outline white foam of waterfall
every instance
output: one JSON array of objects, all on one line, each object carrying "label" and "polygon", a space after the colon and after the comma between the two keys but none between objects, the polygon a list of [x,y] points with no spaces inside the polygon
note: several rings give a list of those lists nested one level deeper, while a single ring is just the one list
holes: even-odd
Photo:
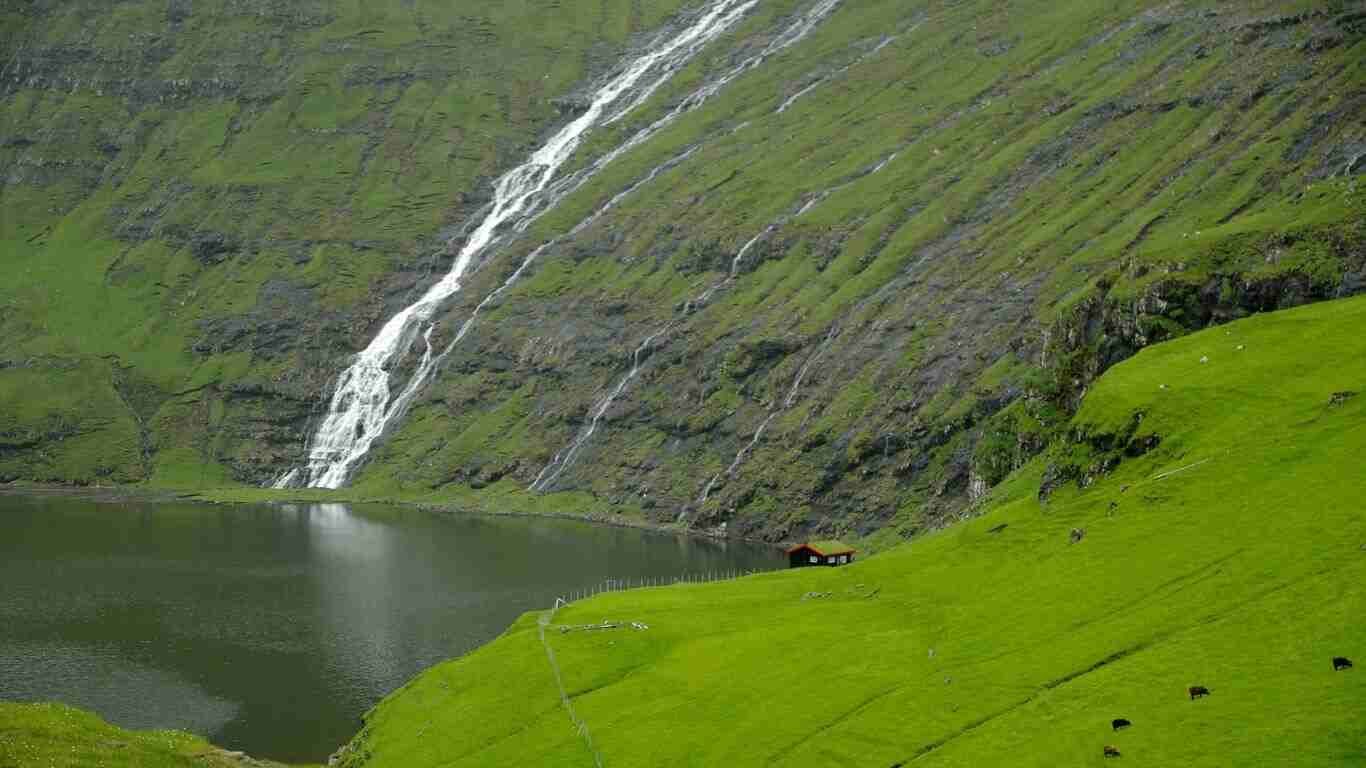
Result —
[{"label": "white foam of waterfall", "polygon": [[[306,486],[339,488],[389,424],[402,417],[412,399],[446,354],[433,354],[430,319],[441,303],[461,289],[461,279],[503,226],[510,224],[517,231],[524,231],[532,220],[581,186],[624,153],[648,140],[683,114],[698,107],[740,75],[805,37],[837,7],[841,0],[821,0],[791,22],[763,49],[691,93],[662,117],[580,171],[552,185],[551,180],[590,128],[600,124],[607,109],[625,94],[637,106],[709,43],[739,21],[759,0],[718,0],[679,33],[626,65],[595,93],[589,108],[538,149],[527,162],[504,175],[497,181],[492,209],[470,235],[447,275],[417,301],[392,318],[338,379],[326,416],[309,443]],[[399,397],[390,399],[389,370],[416,340],[421,325],[424,354]],[[640,80],[656,67],[663,72],[641,87]],[[630,111],[629,107],[610,116],[613,121]],[[468,320],[456,340],[470,327]]]},{"label": "white foam of waterfall", "polygon": [[685,114],[698,108],[737,78],[760,65],[773,56],[805,38],[834,11],[842,0],[820,0],[804,13],[797,16],[760,51],[745,58],[721,75],[709,81],[684,97],[662,116],[630,136],[627,140],[586,167],[557,182],[551,194],[551,199],[559,199],[577,189],[602,168],[614,161],[623,154],[646,142]]},{"label": "white foam of waterfall", "polygon": [[773,420],[778,414],[779,410],[771,410],[752,436],[750,440],[737,454],[730,465],[724,472],[718,473],[711,478],[698,499],[698,503],[705,503],[708,499],[711,492],[723,476],[729,479],[734,476],[736,470],[761,439],[763,434]]},{"label": "white foam of waterfall", "polygon": [[275,489],[285,489],[293,487],[297,480],[300,473],[300,468],[293,468],[283,475],[273,483],[271,487]]},{"label": "white foam of waterfall", "polygon": [[838,326],[832,326],[818,350],[805,362],[794,379],[788,394],[783,403],[783,408],[788,409],[793,405],[799,392],[800,387],[812,365],[822,357],[838,334]]},{"label": "white foam of waterfall", "polygon": [[806,213],[828,197],[830,193],[828,191],[820,194],[807,201],[797,212],[794,216],[794,218],[799,217]]},{"label": "white foam of waterfall", "polygon": [[644,359],[643,355],[652,347],[656,340],[671,329],[672,324],[665,326],[649,336],[636,348],[632,356],[632,366],[630,370],[605,397],[600,400],[591,411],[590,420],[580,432],[567,450],[556,455],[555,459],[540,472],[528,490],[541,491],[548,489],[574,461],[583,447],[591,438],[596,431],[601,420],[630,382],[639,374]]},{"label": "white foam of waterfall", "polygon": [[[471,330],[482,311],[514,285],[545,251],[561,242],[565,238],[556,238],[541,245],[531,251],[511,274],[499,287],[490,293],[475,307],[446,348],[428,363],[424,360],[429,372],[439,366],[455,347]],[[643,178],[617,194],[587,217],[574,226],[565,237],[575,236],[590,226],[630,195],[666,171],[680,164],[696,151],[696,147],[692,147],[654,168]]]},{"label": "white foam of waterfall", "polygon": [[875,174],[881,171],[889,164],[896,159],[899,153],[898,152],[894,152],[882,160],[878,164],[877,163],[869,173],[869,175]]},{"label": "white foam of waterfall", "polygon": [[827,79],[822,79],[811,83],[798,91],[789,97],[777,108],[776,113],[781,114],[785,112],[795,102],[812,91],[819,86],[825,83]]},{"label": "white foam of waterfall", "polygon": [[[432,350],[433,317],[443,302],[460,290],[464,277],[503,227],[511,226],[523,231],[532,218],[563,198],[563,194],[553,195],[550,203],[537,200],[589,130],[600,123],[609,107],[624,97],[638,96],[644,79],[652,72],[656,74],[642,88],[651,92],[680,69],[706,45],[735,24],[758,0],[716,0],[677,34],[658,43],[628,63],[596,90],[588,108],[556,133],[523,163],[498,179],[489,211],[466,239],[449,271],[416,301],[392,317],[338,378],[327,412],[309,444],[306,486],[339,488],[388,425],[404,414],[410,401],[431,374],[441,357]],[[420,336],[423,343],[422,357],[398,396],[391,398],[390,373]],[[607,164],[599,160],[588,173],[575,174],[575,189]]]}]

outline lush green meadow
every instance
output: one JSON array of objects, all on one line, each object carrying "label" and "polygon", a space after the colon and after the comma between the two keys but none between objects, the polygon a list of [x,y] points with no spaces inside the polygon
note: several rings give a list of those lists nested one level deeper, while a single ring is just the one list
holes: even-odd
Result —
[{"label": "lush green meadow", "polygon": [[111,768],[227,768],[248,765],[270,768],[281,764],[247,759],[241,755],[216,748],[197,736],[177,731],[135,732],[114,727],[92,714],[57,704],[18,704],[0,703],[0,767],[86,768],[92,766]]},{"label": "lush green meadow", "polygon": [[[1069,437],[993,491],[977,518],[843,568],[780,572],[709,585],[685,585],[607,594],[560,609],[546,633],[573,704],[606,766],[858,765],[1101,765],[1104,745],[1118,747],[1127,766],[1351,766],[1366,763],[1366,671],[1333,672],[1334,655],[1366,660],[1366,517],[1358,468],[1366,447],[1366,397],[1341,394],[1366,390],[1366,299],[1353,299],[1260,316],[1149,348],[1102,377],[1069,427]],[[496,642],[418,677],[375,709],[348,754],[349,766],[593,765],[593,757],[563,710],[534,615],[527,615]],[[1050,466],[1082,468],[1041,502],[1040,480]],[[604,620],[642,622],[647,630],[558,631]],[[1189,701],[1190,685],[1208,686],[1210,697]],[[1109,722],[1121,716],[1134,726],[1114,734]]]}]

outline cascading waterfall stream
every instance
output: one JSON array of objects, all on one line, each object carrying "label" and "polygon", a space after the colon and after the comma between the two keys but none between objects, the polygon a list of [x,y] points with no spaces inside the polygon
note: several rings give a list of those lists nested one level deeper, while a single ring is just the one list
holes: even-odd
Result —
[{"label": "cascading waterfall stream", "polygon": [[[274,483],[278,488],[300,482],[311,487],[339,488],[388,426],[399,418],[444,356],[433,350],[432,335],[436,327],[431,321],[443,302],[461,290],[463,279],[505,226],[522,232],[536,217],[592,177],[629,147],[622,146],[571,178],[571,183],[551,190],[548,200],[539,199],[590,129],[601,123],[609,108],[625,96],[628,106],[611,117],[616,118],[643,102],[702,49],[734,25],[757,4],[758,0],[716,0],[673,37],[655,40],[646,53],[632,60],[594,92],[589,108],[557,132],[524,163],[498,178],[489,211],[467,238],[446,275],[417,300],[390,319],[338,379],[325,417],[310,442],[306,471],[290,470]],[[398,396],[391,397],[389,374],[420,336],[424,347],[421,358]]]},{"label": "cascading waterfall stream", "polygon": [[[570,467],[596,431],[601,420],[627,387],[640,373],[643,352],[674,327],[678,319],[671,319],[664,327],[649,335],[633,355],[631,368],[609,393],[599,400],[590,412],[590,419],[567,448],[556,453],[528,487],[529,491],[547,492],[564,472]],[[811,196],[793,213],[781,216],[748,241],[735,253],[727,275],[684,304],[684,314],[690,314],[708,303],[715,294],[735,282],[747,255],[756,245],[791,221],[802,216],[837,192],[847,187],[858,179],[877,174],[897,158],[899,153],[894,151],[849,180]],[[737,456],[728,470],[712,477],[698,501],[705,502],[710,492],[722,476],[731,477],[779,411],[774,409],[757,430],[750,443]],[[790,391],[780,410],[789,409],[812,362],[829,346],[837,331],[833,326],[818,354],[807,360],[798,373]],[[694,149],[690,149],[668,163],[682,162]],[[640,185],[643,181],[613,199],[612,204]],[[596,214],[574,229],[573,234],[596,218]],[[653,178],[660,169],[655,169],[645,181]]]},{"label": "cascading waterfall stream", "polygon": [[[729,29],[758,4],[759,0],[717,0],[673,38],[658,37],[648,53],[631,61],[596,91],[588,109],[558,132],[524,163],[497,180],[490,211],[467,238],[450,271],[418,300],[390,319],[367,347],[339,377],[326,416],[309,443],[307,468],[293,468],[276,481],[275,486],[341,487],[386,428],[403,416],[414,397],[455,345],[467,334],[480,310],[504,292],[554,240],[534,250],[504,284],[484,299],[443,351],[436,353],[431,340],[436,326],[430,321],[443,302],[462,288],[461,280],[504,229],[520,232],[620,156],[649,139],[684,114],[700,106],[736,78],[809,35],[842,1],[821,0],[790,22],[761,50],[689,94],[666,114],[581,170],[557,181],[553,178],[591,128],[619,120],[648,98],[709,43]],[[389,372],[421,335],[424,352],[398,396],[390,396]],[[574,235],[641,184],[635,184],[573,230]],[[627,101],[604,120],[605,113],[624,97]],[[660,72],[651,81],[640,83],[651,70]]]},{"label": "cascading waterfall stream", "polygon": [[[758,65],[776,53],[798,42],[807,35],[836,8],[841,0],[823,0],[792,22],[760,52],[747,58],[720,77],[693,91],[662,117],[634,134],[619,146],[581,170],[552,184],[543,195],[538,213],[527,216],[516,227],[522,232],[539,213],[552,208],[570,194],[579,189],[604,168],[627,151],[642,144],[683,115],[698,108],[735,78]],[[562,238],[556,238],[534,250],[502,285],[479,304],[450,345],[434,361],[432,367],[436,366],[464,336],[481,310],[492,300],[507,290],[546,249],[559,243]],[[575,226],[566,237],[576,236],[629,195],[664,171],[676,166],[698,149],[694,146],[652,170],[645,178],[619,193],[601,208]],[[713,286],[694,302],[703,301],[736,276],[738,267],[747,251],[760,240],[761,234],[745,245],[733,260],[729,278]],[[602,124],[610,125],[644,102],[665,80],[659,79],[639,93],[631,103]],[[543,491],[549,482],[544,480],[546,473],[569,455],[563,450],[555,455],[550,464],[540,472],[530,488]],[[828,192],[809,203],[794,216],[799,216],[827,196]],[[756,3],[747,3],[731,12],[742,14]]]},{"label": "cascading waterfall stream", "polygon": [[[633,355],[633,366],[610,392],[598,402],[592,410],[589,423],[580,431],[568,448],[557,452],[552,459],[539,473],[527,490],[546,492],[574,462],[583,447],[596,431],[599,423],[616,400],[639,374],[642,361],[641,354],[652,346],[661,337],[674,327],[676,320],[670,320],[665,326],[649,335]],[[746,256],[763,239],[770,236],[788,222],[807,212],[829,196],[834,190],[827,190],[807,201],[794,214],[781,216],[744,244],[733,257],[727,276],[684,304],[684,314],[688,314],[705,305],[715,293],[731,284],[737,279]],[[756,443],[769,421],[765,422],[753,439]],[[731,469],[738,465],[741,459],[737,458]]]},{"label": "cascading waterfall stream", "polygon": [[[669,112],[635,133],[619,145],[584,168],[556,182],[547,195],[551,205],[574,191],[623,154],[641,145],[672,124],[681,116],[698,108],[737,78],[760,65],[773,56],[802,40],[833,12],[842,0],[821,0],[806,12],[796,17],[760,51],[745,58],[723,74],[699,87],[679,101]],[[621,112],[607,122],[615,122],[627,113]],[[747,10],[754,3],[748,3],[743,10]]]},{"label": "cascading waterfall stream", "polygon": [[[429,368],[435,369],[473,327],[481,312],[508,290],[545,251],[561,242],[562,238],[556,238],[537,247],[526,256],[518,267],[500,286],[485,297],[474,309],[462,325],[455,336],[443,351],[430,361]],[[653,169],[643,178],[618,194],[572,228],[565,237],[573,237],[591,225],[635,191],[656,178],[662,173],[680,164],[696,151],[696,147],[691,147]],[[275,487],[280,488],[290,487],[289,483],[298,470],[290,470]],[[596,420],[602,417],[601,412],[596,415]],[[638,373],[638,366],[633,370]]]},{"label": "cascading waterfall stream", "polygon": [[698,498],[698,504],[705,503],[716,486],[723,478],[733,478],[739,467],[753,450],[770,424],[778,415],[792,407],[796,400],[803,382],[812,365],[823,357],[838,334],[838,325],[831,327],[820,347],[804,362],[795,376],[787,394],[780,407],[772,408],[749,441],[737,454],[727,469],[723,472],[718,473],[711,478]]},{"label": "cascading waterfall stream", "polygon": [[672,324],[668,324],[645,339],[635,350],[632,356],[632,368],[617,384],[613,390],[599,401],[591,411],[590,420],[567,449],[557,454],[550,464],[543,468],[528,490],[543,491],[550,487],[575,460],[583,446],[591,439],[604,415],[632,380],[639,374],[643,360],[642,355],[649,351],[657,339],[672,329]]},{"label": "cascading waterfall stream", "polygon": [[832,81],[852,68],[878,53],[900,37],[900,35],[886,36],[871,50],[855,59],[854,61],[839,68],[827,75],[819,78],[784,100],[775,111],[776,114],[781,114],[787,111],[794,103],[810,93],[817,88]]}]

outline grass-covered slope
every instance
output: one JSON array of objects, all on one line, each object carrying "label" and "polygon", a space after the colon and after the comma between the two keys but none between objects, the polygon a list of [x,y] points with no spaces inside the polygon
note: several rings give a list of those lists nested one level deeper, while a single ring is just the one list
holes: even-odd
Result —
[{"label": "grass-covered slope", "polygon": [[0,768],[40,766],[51,768],[86,768],[90,766],[114,768],[234,768],[238,766],[283,767],[279,764],[248,759],[239,753],[218,749],[199,738],[183,732],[169,731],[149,732],[129,731],[112,726],[91,713],[56,704],[22,704],[0,703]]},{"label": "grass-covered slope", "polygon": [[[702,586],[688,585],[604,595],[560,610],[546,634],[573,705],[606,766],[758,765],[1071,766],[1104,764],[1103,745],[1118,746],[1125,766],[1355,766],[1366,758],[1366,517],[1358,471],[1366,443],[1365,300],[1352,299],[1255,317],[1146,349],[1100,378],[1058,444],[991,493],[981,517],[841,569],[803,569]],[[563,707],[532,615],[489,646],[427,672],[377,706],[348,752],[348,766],[594,765]],[[648,630],[557,631],[606,619],[644,623]],[[1330,659],[1341,654],[1357,660],[1357,669],[1334,673]],[[1210,697],[1189,701],[1190,685],[1208,686]],[[1134,726],[1113,734],[1110,720],[1123,717]]]},{"label": "grass-covered slope", "polygon": [[[534,247],[560,237],[481,317],[437,378],[354,480],[356,497],[448,500],[483,509],[586,512],[778,539],[919,532],[942,524],[1040,451],[1099,372],[1148,344],[1246,314],[1354,294],[1366,288],[1366,2],[1306,0],[763,0],[640,108],[590,135],[565,171],[583,168],[711,82],[726,86],[617,160],[523,233],[510,232],[452,303],[435,338],[446,341]],[[258,485],[296,466],[334,378],[384,321],[450,263],[441,242],[474,219],[496,175],[518,163],[626,53],[705,0],[325,3],[275,0],[127,1],[114,4],[31,2],[0,9],[0,356],[0,479],[211,487]],[[525,492],[623,380],[647,337],[640,369],[543,496]],[[797,17],[830,9],[802,40],[760,59]],[[671,159],[677,161],[571,238],[576,223]]]},{"label": "grass-covered slope", "polygon": [[485,202],[490,177],[520,160],[543,130],[564,119],[554,100],[611,66],[636,35],[657,29],[681,4],[675,0],[543,3],[399,0],[342,3],[286,0],[125,0],[118,2],[22,2],[0,7],[0,331],[0,481],[16,478],[79,483],[144,482],[180,486],[262,481],[301,452],[307,417],[328,381],[416,280],[444,267],[443,237]]},{"label": "grass-covered slope", "polygon": [[[887,526],[907,536],[947,520],[1039,450],[1099,372],[1150,343],[1255,312],[1354,293],[1366,285],[1366,132],[1366,8],[1361,3],[1041,0],[1037,2],[846,0],[807,39],[738,77],[708,102],[620,160],[494,259],[464,292],[450,320],[454,328],[540,241],[564,233],[602,202],[689,147],[695,151],[582,232],[552,248],[484,314],[430,392],[355,482],[363,494],[442,496],[491,510],[542,505],[521,492],[585,430],[596,407],[626,376],[644,340],[643,365],[551,488],[552,504],[781,539],[813,535],[859,536]],[[585,153],[601,152],[758,48],[804,0],[766,0],[752,17],[616,130],[598,134]],[[756,236],[731,283],[696,302],[726,275],[737,253]]]}]

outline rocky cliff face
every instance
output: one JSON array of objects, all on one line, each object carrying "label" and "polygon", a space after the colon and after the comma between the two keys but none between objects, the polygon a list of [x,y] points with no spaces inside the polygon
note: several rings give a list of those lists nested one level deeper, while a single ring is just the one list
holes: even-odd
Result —
[{"label": "rocky cliff face", "polygon": [[[819,533],[915,532],[962,514],[987,488],[1033,456],[1099,373],[1144,345],[1230,318],[1360,291],[1366,262],[1363,204],[1366,14],[1360,3],[942,3],[845,0],[802,42],[758,61],[521,233],[509,233],[447,309],[440,334],[448,340],[536,246],[554,240],[520,281],[489,304],[404,422],[378,447],[354,481],[365,494],[445,497],[475,506],[591,511],[776,539]],[[10,15],[3,126],[6,267],[24,278],[0,292],[8,347],[0,377],[0,475],[87,482],[103,477],[176,483],[264,482],[296,464],[331,380],[388,316],[449,265],[450,248],[488,197],[488,183],[574,110],[590,82],[679,8],[674,3],[614,3],[522,12],[404,3],[365,12],[265,3],[176,8],[128,1],[91,23],[69,8],[33,3]],[[582,167],[768,47],[807,2],[767,1],[641,108],[594,135],[571,166]],[[568,234],[615,195],[640,184],[610,211]]]}]

